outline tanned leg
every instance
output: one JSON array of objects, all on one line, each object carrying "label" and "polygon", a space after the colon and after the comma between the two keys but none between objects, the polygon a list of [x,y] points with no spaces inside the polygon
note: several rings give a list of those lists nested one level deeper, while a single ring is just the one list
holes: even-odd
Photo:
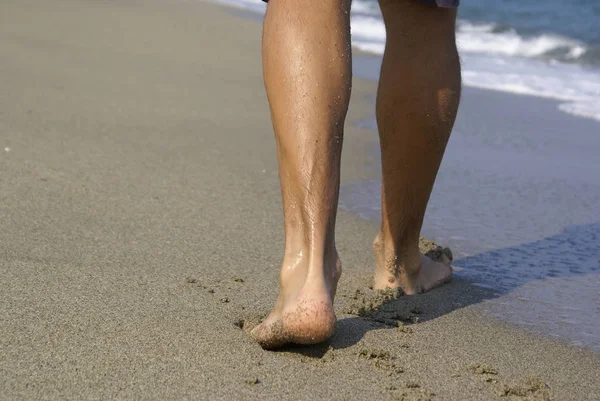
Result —
[{"label": "tanned leg", "polygon": [[344,122],[349,102],[351,83],[351,57],[349,20],[350,0],[270,0],[264,21],[263,36],[263,72],[277,144],[279,171],[283,201],[286,244],[280,279],[280,293],[272,313],[250,333],[265,348],[274,348],[289,343],[310,344],[322,342],[333,334],[335,319],[333,304],[337,283],[341,273],[341,266],[335,246],[335,227],[339,188],[341,154]]},{"label": "tanned leg", "polygon": [[381,230],[374,243],[377,264],[373,288],[380,289],[401,287],[407,295],[429,290],[449,280],[452,271],[450,266],[433,261],[420,253],[418,246],[420,231],[429,198],[457,112],[460,95],[460,64],[455,43],[455,26],[456,10],[433,7],[416,1],[400,0],[379,0],[386,27],[387,39],[377,97],[377,119],[380,137],[383,176],[382,195],[382,223]]}]

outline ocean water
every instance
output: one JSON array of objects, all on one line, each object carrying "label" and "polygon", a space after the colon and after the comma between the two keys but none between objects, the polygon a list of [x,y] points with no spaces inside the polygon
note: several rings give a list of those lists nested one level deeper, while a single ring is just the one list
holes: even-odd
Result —
[{"label": "ocean water", "polygon": [[[562,111],[576,115],[600,120],[600,2],[596,0],[574,0],[569,2],[552,0],[542,2],[533,0],[463,0],[459,10],[457,29],[457,40],[463,65],[463,83],[469,86],[556,99],[560,101],[557,107]],[[383,53],[385,38],[385,30],[376,0],[353,0],[351,25],[353,46],[361,50],[379,55]],[[266,9],[261,0],[214,0],[230,5],[261,13]]]},{"label": "ocean water", "polygon": [[[465,88],[460,111],[427,209],[422,234],[454,250],[455,275],[492,292],[491,298],[478,305],[491,315],[518,325],[545,336],[553,337],[600,352],[600,159],[598,155],[600,122],[557,112],[555,100],[510,95],[473,88]],[[340,208],[372,221],[380,221],[381,212],[379,147],[374,131],[372,147],[364,150],[372,155],[365,167],[373,175],[371,179],[345,183],[340,190]],[[376,129],[375,121],[363,121],[364,126]]]}]

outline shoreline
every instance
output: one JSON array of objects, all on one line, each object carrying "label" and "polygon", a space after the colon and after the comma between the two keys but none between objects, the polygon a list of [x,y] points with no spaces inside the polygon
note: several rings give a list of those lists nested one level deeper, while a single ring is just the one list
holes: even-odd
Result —
[{"label": "shoreline", "polygon": [[[594,163],[593,149],[600,131],[600,121],[562,112],[558,107],[561,101],[527,94],[517,94],[467,86],[463,88],[461,107],[426,215],[422,235],[451,248],[455,256],[454,265],[460,269],[457,275],[480,287],[493,289],[496,299],[487,306],[489,314],[535,333],[600,353],[600,309],[593,307],[600,305],[600,296],[594,287],[600,277],[594,260],[600,257],[600,247],[588,243],[600,233],[600,215],[592,203],[580,202],[579,198],[600,199],[600,186],[594,185],[595,177],[600,174],[600,163]],[[372,174],[369,178],[347,183],[341,187],[340,208],[373,222],[380,221],[380,181],[379,152],[374,115],[376,85],[365,97],[372,110],[370,115],[350,122],[372,132],[372,140],[364,150],[372,157],[366,168]],[[356,50],[353,67],[354,77],[376,83],[382,57]],[[539,203],[545,197],[553,199],[548,208]],[[514,225],[527,219],[531,228]],[[548,254],[556,254],[554,260],[546,258]],[[491,191],[496,192],[502,201],[491,195]],[[564,143],[565,137],[574,144]]]},{"label": "shoreline", "polygon": [[[593,153],[600,128],[597,121],[563,113],[557,110],[558,101],[525,95],[515,95],[475,88],[465,87],[461,107],[430,201],[423,228],[423,235],[451,248],[455,256],[454,265],[462,268],[458,275],[481,286],[494,289],[497,299],[488,305],[491,314],[545,336],[557,336],[568,342],[600,353],[600,324],[600,297],[596,290],[600,247],[589,241],[600,234],[600,214],[595,205],[600,197],[600,187],[594,180],[600,173],[600,166]],[[372,111],[370,116],[351,122],[371,131],[372,142],[364,148],[371,158],[366,168],[372,175],[368,178],[345,183],[341,188],[340,207],[376,223],[380,217],[380,171],[376,126]],[[371,78],[379,62],[375,57],[359,57],[354,69],[357,76]],[[374,88],[367,96],[367,101],[374,110]]]},{"label": "shoreline", "polygon": [[[459,277],[440,289],[418,296],[386,299],[368,289],[373,259],[369,251],[378,224],[340,210],[337,230],[344,269],[336,302],[337,332],[327,344],[265,352],[238,327],[269,310],[277,294],[277,280],[283,242],[275,146],[260,71],[260,23],[233,16],[227,8],[209,3],[148,1],[91,2],[16,0],[6,3],[0,38],[3,80],[0,84],[0,148],[11,149],[0,154],[0,215],[4,222],[0,237],[0,319],[10,324],[0,326],[0,397],[4,399],[133,398],[153,399],[422,399],[445,400],[600,399],[600,357],[591,352],[543,338],[486,316],[481,310],[492,293]],[[374,141],[370,129],[347,125],[343,161],[343,184],[371,178],[371,156],[364,151]],[[357,78],[347,121],[358,121],[371,113],[367,98],[375,85]],[[364,302],[378,308],[360,316],[355,313]]]}]

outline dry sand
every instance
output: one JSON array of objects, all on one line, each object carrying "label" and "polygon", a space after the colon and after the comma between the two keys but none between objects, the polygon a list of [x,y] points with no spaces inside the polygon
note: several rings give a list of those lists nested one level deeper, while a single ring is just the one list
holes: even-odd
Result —
[{"label": "dry sand", "polygon": [[[193,2],[34,0],[2,1],[0,16],[0,285],[0,399],[218,399],[593,400],[600,399],[600,358],[595,354],[537,337],[485,317],[478,306],[489,294],[459,279],[427,295],[399,298],[374,294],[368,287],[373,260],[368,250],[378,226],[342,212],[339,218],[338,238],[345,269],[337,304],[339,322],[335,336],[326,345],[265,352],[239,328],[270,308],[277,292],[276,282],[283,244],[280,201],[273,140],[260,71],[260,21],[239,18],[219,6]],[[367,131],[348,126],[344,158],[344,181],[361,178]],[[374,84],[356,80],[349,120],[356,120],[369,111],[365,96],[373,93]]]}]

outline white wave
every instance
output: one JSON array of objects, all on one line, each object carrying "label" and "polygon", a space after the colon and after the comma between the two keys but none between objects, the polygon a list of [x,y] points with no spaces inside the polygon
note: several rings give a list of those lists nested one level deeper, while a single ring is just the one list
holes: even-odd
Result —
[{"label": "white wave", "polygon": [[558,108],[565,112],[576,115],[600,120],[600,75],[597,71],[587,70],[577,65],[561,64],[551,64],[538,60],[531,60],[498,56],[491,57],[478,54],[463,54],[463,84],[470,86],[555,99],[561,101]]},{"label": "white wave", "polygon": [[[463,68],[463,83],[469,86],[556,99],[564,102],[559,105],[559,109],[571,114],[600,120],[600,72],[576,65],[557,62],[548,62],[537,57],[559,49],[568,49],[567,57],[576,58],[585,53],[585,47],[578,42],[570,39],[552,35],[543,35],[530,39],[522,39],[512,30],[494,33],[499,27],[494,24],[477,24],[461,21],[457,33],[457,43],[461,56]],[[352,14],[352,38],[354,47],[363,51],[381,55],[385,46],[385,30],[382,20],[374,16]]]},{"label": "white wave", "polygon": [[462,52],[469,52],[495,54],[500,54],[508,56],[535,57],[539,57],[557,51],[564,53],[569,59],[576,59],[583,55],[587,50],[587,46],[579,41],[558,35],[544,34],[529,38],[522,37],[513,29],[508,29],[500,32],[496,32],[498,26],[495,24],[477,24],[466,21],[459,21],[457,28],[457,42],[459,47]]},{"label": "white wave", "polygon": [[[457,29],[457,44],[461,53],[467,52],[511,56],[515,56],[536,58],[557,51],[564,53],[565,58],[576,59],[584,55],[587,50],[587,46],[579,41],[557,35],[545,34],[530,38],[524,38],[512,29],[501,32],[495,32],[497,25],[493,24],[476,24],[466,21],[459,21]],[[375,40],[385,42],[385,29],[381,18],[374,16],[367,16],[359,14],[354,14],[352,20],[352,32],[361,42],[367,39],[371,41]]]}]

